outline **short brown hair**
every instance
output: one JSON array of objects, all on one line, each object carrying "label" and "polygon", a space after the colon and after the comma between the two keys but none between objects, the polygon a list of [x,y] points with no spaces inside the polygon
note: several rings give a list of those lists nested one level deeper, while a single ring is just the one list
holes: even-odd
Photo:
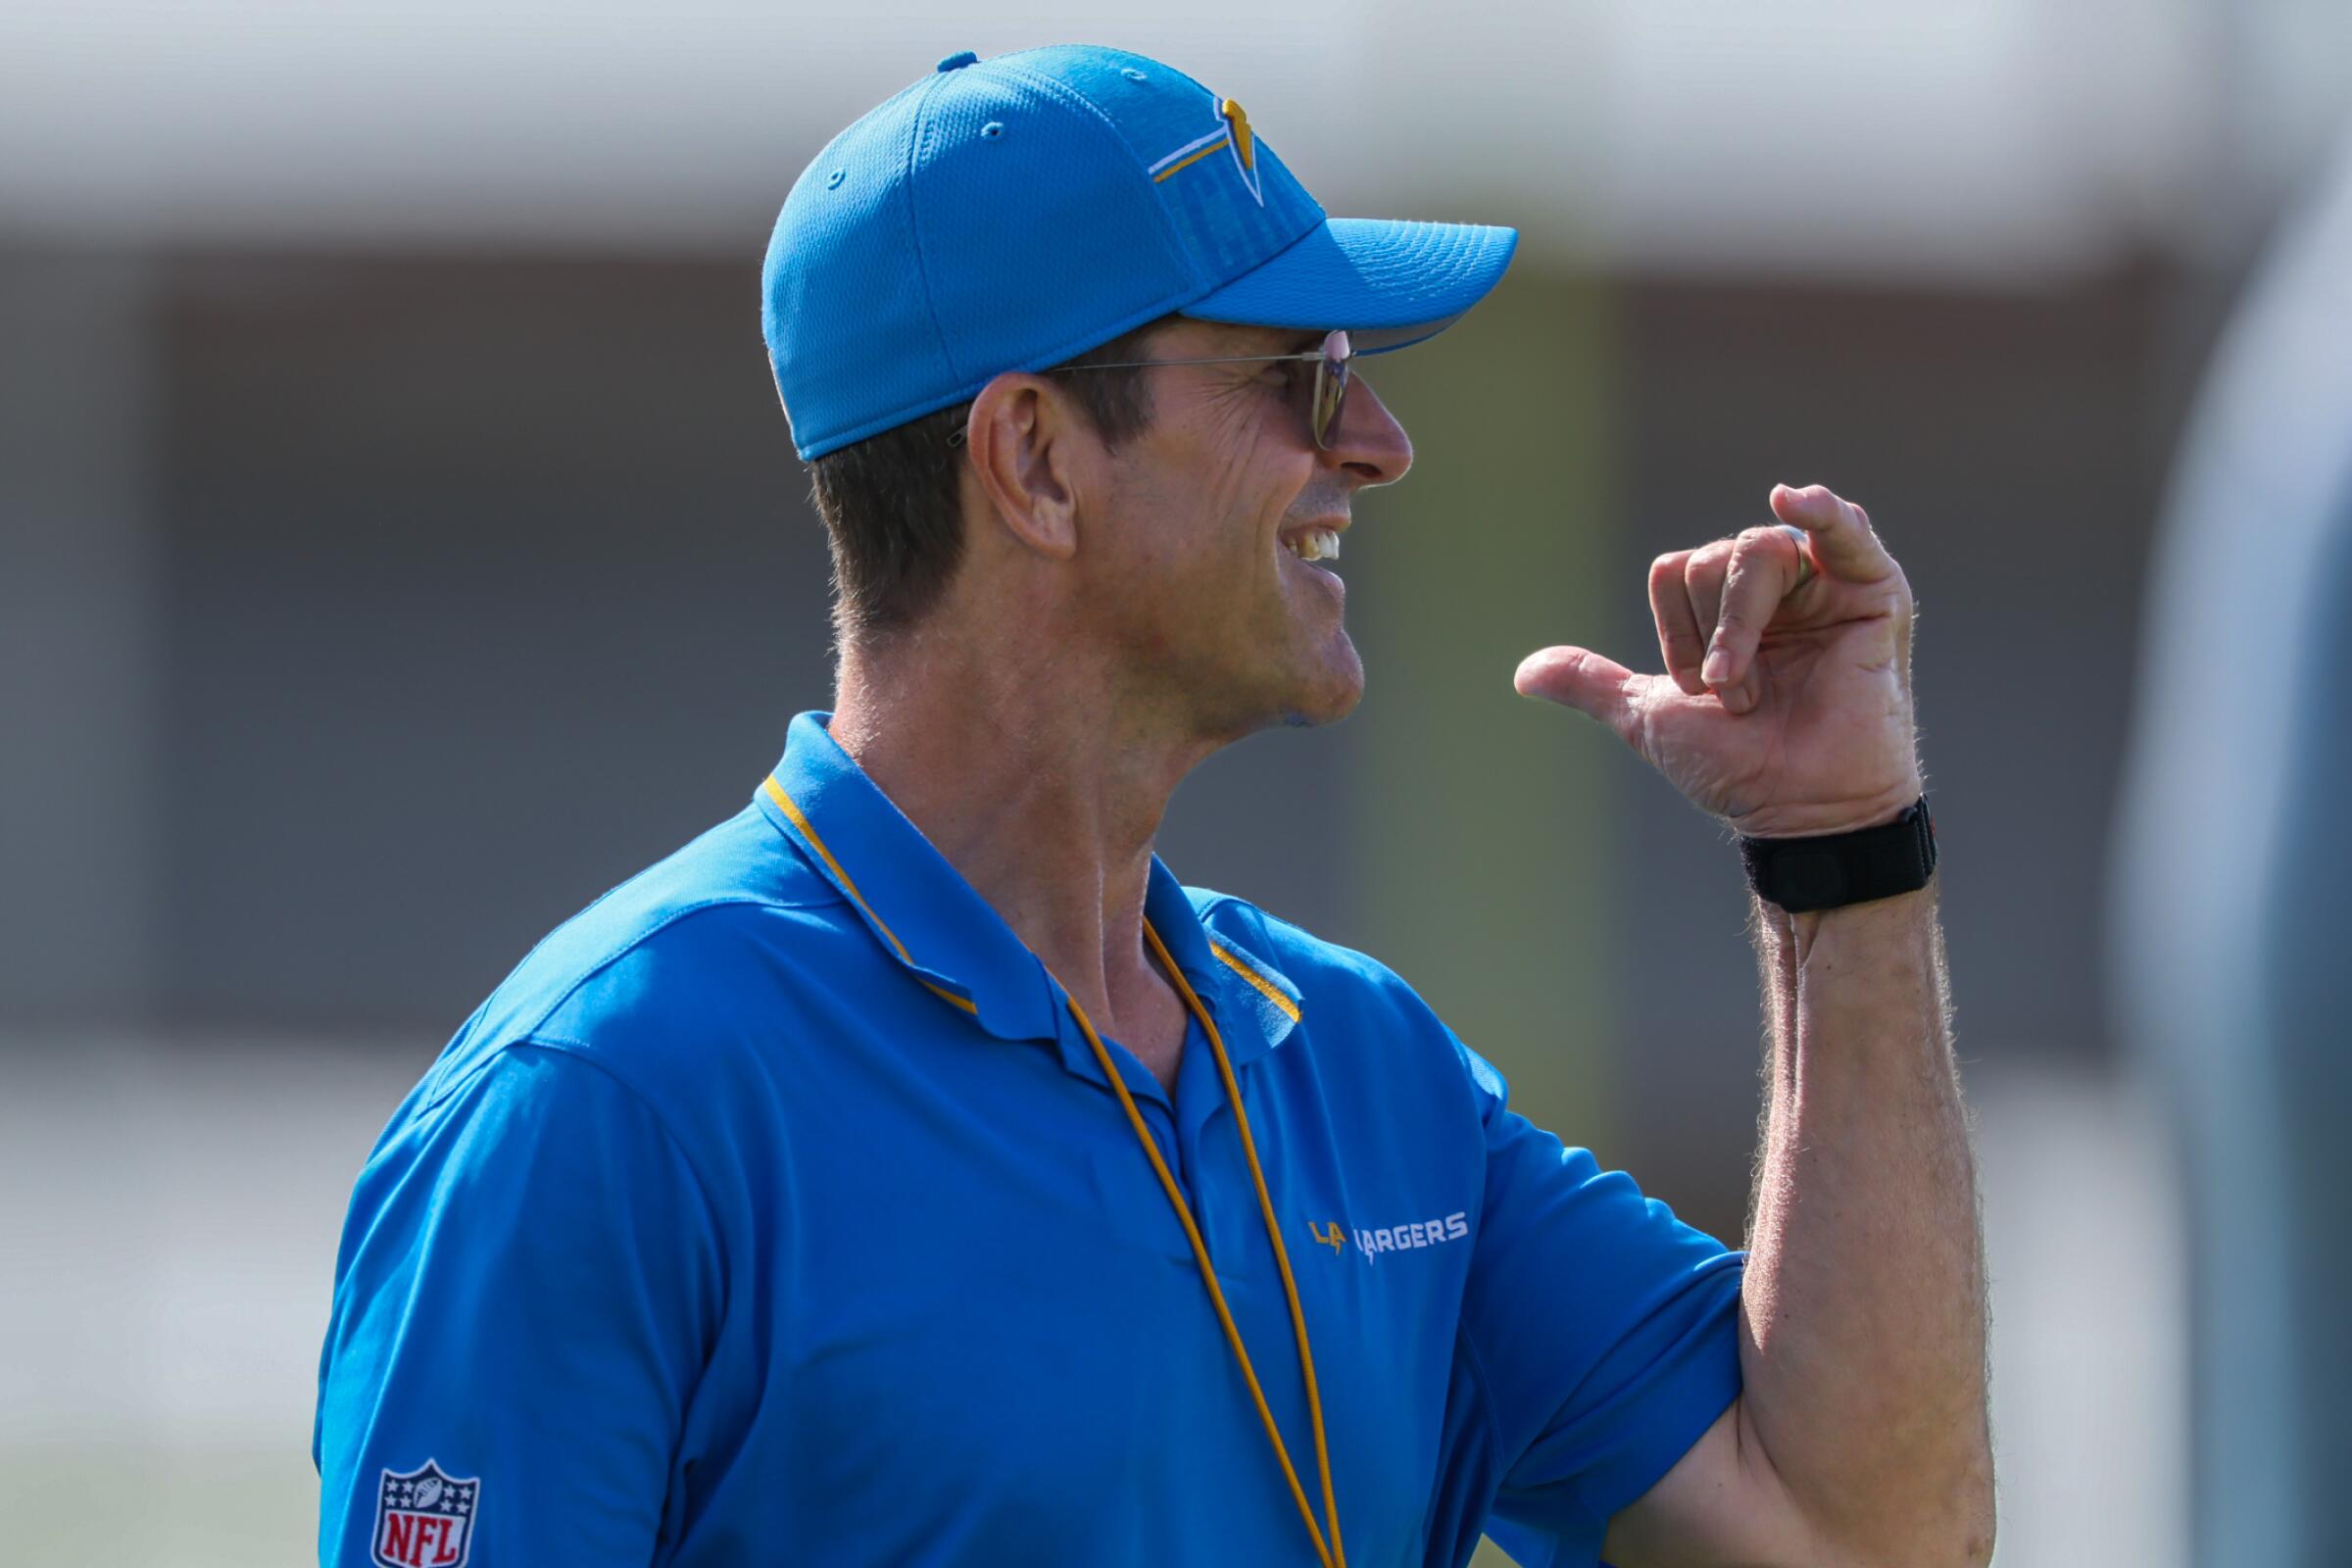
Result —
[{"label": "short brown hair", "polygon": [[[965,451],[956,436],[969,417],[969,402],[926,416],[822,456],[810,465],[813,502],[827,529],[833,564],[835,631],[842,643],[905,628],[924,614],[942,595],[961,559],[963,541],[959,503],[959,478]],[[1104,442],[1116,446],[1148,426],[1151,411],[1142,368],[1124,368],[1072,376],[1066,384]],[[1068,361],[1063,368],[1136,361],[1147,338],[1174,318],[1162,317]]]}]

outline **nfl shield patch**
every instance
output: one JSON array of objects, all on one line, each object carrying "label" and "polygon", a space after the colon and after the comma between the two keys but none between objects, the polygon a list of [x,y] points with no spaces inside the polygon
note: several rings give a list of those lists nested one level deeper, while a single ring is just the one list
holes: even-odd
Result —
[{"label": "nfl shield patch", "polygon": [[481,1484],[478,1479],[450,1478],[430,1458],[422,1468],[406,1474],[383,1470],[372,1545],[372,1561],[380,1568],[461,1568],[466,1563]]}]

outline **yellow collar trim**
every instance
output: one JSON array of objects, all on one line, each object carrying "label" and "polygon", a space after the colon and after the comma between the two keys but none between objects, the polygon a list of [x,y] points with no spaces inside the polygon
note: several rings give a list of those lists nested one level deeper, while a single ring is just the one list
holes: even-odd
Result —
[{"label": "yellow collar trim", "polygon": [[1294,1024],[1301,1022],[1301,1009],[1259,972],[1220,943],[1211,938],[1209,945],[1213,955],[1231,968],[1289,1017]]},{"label": "yellow collar trim", "polygon": [[[857,906],[890,944],[903,963],[914,967],[908,950],[870,906],[806,816],[771,773],[764,781],[763,788],[791,823],[807,840]],[[937,995],[969,1013],[977,1015],[977,1004],[917,975],[923,985]]]}]

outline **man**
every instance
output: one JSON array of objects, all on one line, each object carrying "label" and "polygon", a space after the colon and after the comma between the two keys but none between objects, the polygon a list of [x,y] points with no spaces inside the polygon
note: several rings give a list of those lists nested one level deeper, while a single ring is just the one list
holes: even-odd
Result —
[{"label": "man", "polygon": [[1412,450],[1351,359],[1434,333],[1499,278],[1509,230],[1326,220],[1235,105],[1154,60],[1058,47],[980,62],[962,53],[843,132],[795,184],[768,253],[765,326],[779,385],[836,554],[840,663],[834,711],[802,714],[750,807],[552,935],[475,1014],[392,1121],[354,1194],[320,1380],[321,1557],[339,1563],[1460,1563],[1488,1527],[1524,1562],[1982,1564],[1991,1532],[1974,1188],[1948,1037],[1908,684],[1909,589],[1859,512],[1822,489],[1775,491],[1776,524],[1661,559],[1650,579],[1668,677],[1562,647],[1530,658],[1518,684],[1605,719],[1704,808],[1740,826],[1765,892],[1810,911],[1758,917],[1776,1061],[1753,1248],[1744,1261],[1505,1108],[1503,1084],[1389,971],[1224,896],[1183,889],[1151,852],[1170,791],[1215,748],[1267,725],[1337,720],[1362,690],[1333,559],[1357,491],[1402,477]]}]

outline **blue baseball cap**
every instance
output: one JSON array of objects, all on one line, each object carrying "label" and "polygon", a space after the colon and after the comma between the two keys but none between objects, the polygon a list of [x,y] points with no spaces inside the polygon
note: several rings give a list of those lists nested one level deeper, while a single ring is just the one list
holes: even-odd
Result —
[{"label": "blue baseball cap", "polygon": [[1163,315],[1297,329],[1346,328],[1388,350],[1434,335],[1494,286],[1518,239],[1504,226],[1328,218],[1233,103],[1157,60],[1098,46],[1052,46],[994,57],[956,53],[839,133],[796,180],[774,229],[763,266],[763,331],[799,456],[812,459],[972,397],[997,373],[1048,368]]}]

